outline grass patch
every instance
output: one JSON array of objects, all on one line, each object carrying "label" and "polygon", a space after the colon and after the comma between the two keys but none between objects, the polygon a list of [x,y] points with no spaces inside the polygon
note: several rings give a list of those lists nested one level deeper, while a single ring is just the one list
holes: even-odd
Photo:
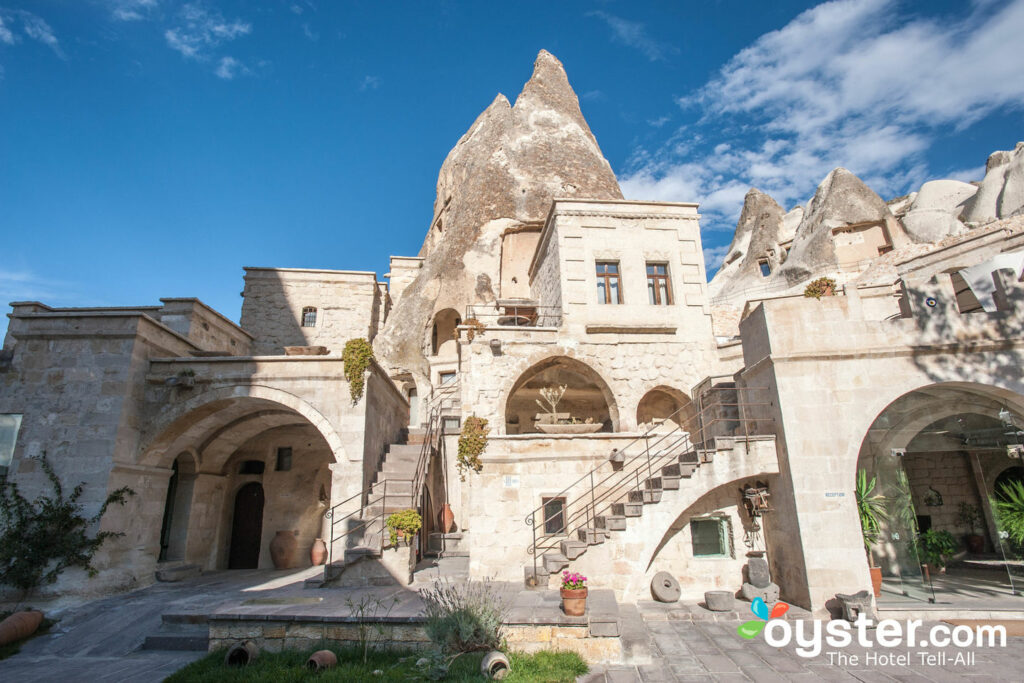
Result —
[{"label": "grass patch", "polygon": [[[0,661],[10,657],[18,653],[23,644],[35,637],[47,633],[56,621],[44,617],[39,627],[33,634],[22,640],[0,646]],[[0,622],[15,612],[8,611],[6,612],[0,612]]]},{"label": "grass patch", "polygon": [[[164,683],[279,682],[310,681],[354,682],[375,681],[414,681],[427,680],[421,667],[416,667],[416,661],[425,655],[421,652],[399,651],[376,651],[369,654],[365,665],[360,654],[356,649],[330,647],[338,656],[338,666],[316,675],[305,668],[305,663],[313,650],[276,653],[261,653],[253,663],[243,669],[224,666],[224,650],[215,651],[183,668],[168,678]],[[588,672],[588,666],[578,654],[567,652],[543,651],[535,654],[510,653],[511,671],[504,680],[513,683],[535,682],[540,683],[572,683],[579,676]],[[445,681],[451,683],[476,682],[486,680],[479,672],[480,662],[485,653],[470,653],[456,658]]]}]

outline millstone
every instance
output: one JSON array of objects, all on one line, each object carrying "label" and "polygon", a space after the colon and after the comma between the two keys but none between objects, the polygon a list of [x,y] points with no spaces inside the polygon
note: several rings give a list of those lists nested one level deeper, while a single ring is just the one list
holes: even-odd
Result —
[{"label": "millstone", "polygon": [[679,600],[681,593],[679,582],[669,573],[663,571],[656,574],[652,580],[651,587],[652,594],[657,601],[665,603],[673,603]]},{"label": "millstone", "polygon": [[767,588],[771,582],[768,563],[764,558],[756,557],[748,558],[747,569],[749,583],[758,588]]}]

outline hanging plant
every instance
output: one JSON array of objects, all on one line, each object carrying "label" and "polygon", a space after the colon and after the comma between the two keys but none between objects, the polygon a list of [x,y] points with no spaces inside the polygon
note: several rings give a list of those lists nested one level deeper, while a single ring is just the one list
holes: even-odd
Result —
[{"label": "hanging plant", "polygon": [[467,327],[467,339],[470,343],[473,341],[477,333],[481,333],[486,329],[486,325],[476,318],[469,318],[463,322],[463,326]]},{"label": "hanging plant", "polygon": [[374,357],[372,347],[365,338],[355,338],[347,341],[343,351],[343,359],[345,376],[349,383],[351,397],[354,403],[359,401],[363,394],[365,373]]},{"label": "hanging plant", "polygon": [[804,297],[811,298],[820,299],[824,296],[834,296],[837,285],[835,280],[829,277],[821,277],[808,284],[804,291]]},{"label": "hanging plant", "polygon": [[464,421],[458,443],[457,466],[461,481],[465,481],[465,473],[470,470],[477,472],[482,471],[482,463],[479,457],[487,446],[488,420],[475,416],[470,416]]}]

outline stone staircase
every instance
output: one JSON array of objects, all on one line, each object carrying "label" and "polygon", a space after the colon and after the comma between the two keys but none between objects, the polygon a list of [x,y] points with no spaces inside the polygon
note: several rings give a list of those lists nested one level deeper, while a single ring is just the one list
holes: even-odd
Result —
[{"label": "stone staircase", "polygon": [[[335,557],[325,569],[323,577],[306,580],[306,586],[318,587],[340,577],[348,567],[366,559],[380,559],[385,542],[387,531],[384,522],[391,513],[413,507],[413,481],[427,431],[421,428],[410,428],[405,430],[403,442],[394,443],[389,446],[369,491],[367,502],[358,515],[353,515],[344,521],[344,536],[337,542],[343,542],[343,552],[341,558]],[[336,537],[343,531],[335,531]],[[338,549],[336,541],[335,554]]]},{"label": "stone staircase", "polygon": [[157,632],[146,636],[141,648],[143,650],[177,651],[207,651],[209,640],[209,629],[207,615],[199,613],[162,613],[160,626]]},{"label": "stone staircase", "polygon": [[615,502],[597,507],[603,514],[596,515],[586,525],[576,529],[571,536],[559,542],[557,549],[541,549],[538,556],[535,576],[533,563],[525,566],[526,586],[544,588],[555,585],[559,580],[558,573],[570,567],[572,562],[587,552],[590,547],[600,545],[614,538],[617,533],[627,531],[627,519],[643,517],[645,507],[661,503],[665,491],[679,490],[684,479],[691,479],[701,466],[713,463],[715,450],[713,439],[710,448],[694,448],[688,439],[678,449],[684,451],[676,455],[660,454],[656,459],[659,464],[657,469],[652,471],[653,476],[638,480],[639,486],[626,491]]}]

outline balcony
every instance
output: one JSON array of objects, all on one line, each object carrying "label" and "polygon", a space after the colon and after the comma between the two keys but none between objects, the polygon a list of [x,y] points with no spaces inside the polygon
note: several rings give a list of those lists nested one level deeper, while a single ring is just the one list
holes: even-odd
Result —
[{"label": "balcony", "polygon": [[562,312],[560,307],[546,306],[540,306],[530,300],[521,299],[517,300],[499,300],[491,305],[469,305],[466,309],[465,321],[475,320],[487,327],[541,327],[556,328],[561,325]]}]

